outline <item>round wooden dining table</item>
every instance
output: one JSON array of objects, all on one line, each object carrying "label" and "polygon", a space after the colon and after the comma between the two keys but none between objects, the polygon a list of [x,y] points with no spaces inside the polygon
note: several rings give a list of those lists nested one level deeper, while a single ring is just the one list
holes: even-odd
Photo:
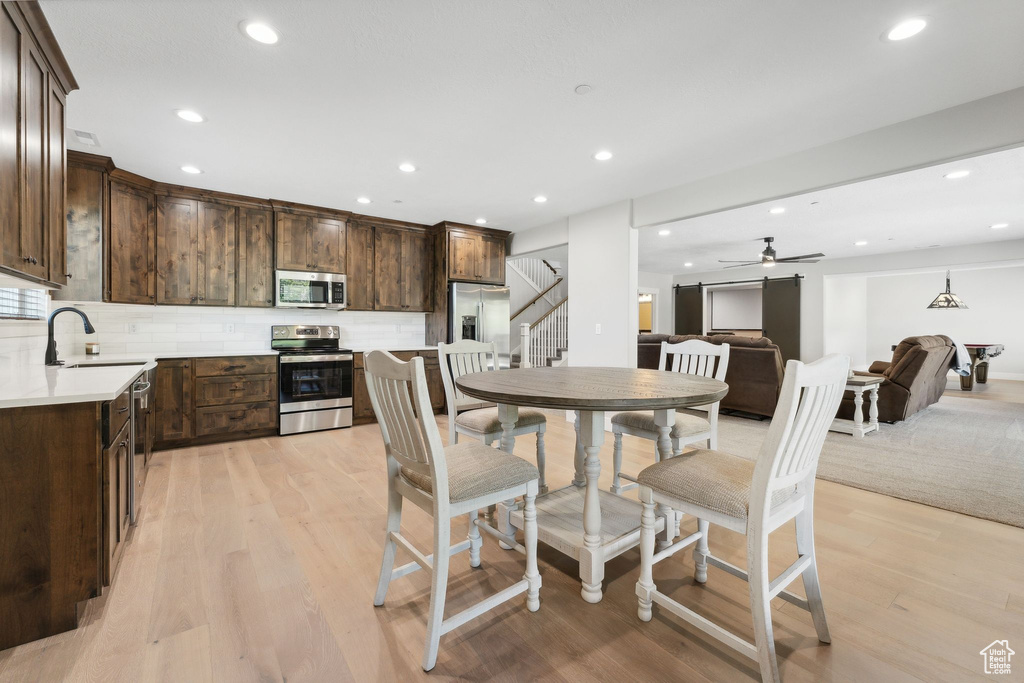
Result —
[{"label": "round wooden dining table", "polygon": [[[538,539],[579,561],[583,600],[593,603],[601,601],[605,563],[639,543],[640,503],[599,488],[600,452],[604,440],[605,412],[652,410],[660,432],[658,447],[661,458],[672,457],[670,432],[675,423],[675,409],[711,404],[726,396],[729,386],[725,382],[701,376],[647,369],[582,367],[539,367],[481,372],[465,375],[455,380],[460,391],[469,396],[497,404],[502,430],[501,449],[512,454],[515,443],[513,434],[520,406],[576,411],[576,475],[572,484],[537,497]],[[513,500],[498,509],[498,524],[508,534],[510,526],[523,528],[522,512]]]}]

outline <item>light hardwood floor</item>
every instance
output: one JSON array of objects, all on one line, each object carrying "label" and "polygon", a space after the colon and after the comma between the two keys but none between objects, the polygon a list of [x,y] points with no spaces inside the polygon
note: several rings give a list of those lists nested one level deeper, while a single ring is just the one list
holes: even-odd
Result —
[{"label": "light hardwood floor", "polygon": [[[149,473],[141,517],[104,604],[91,603],[79,630],[0,652],[0,680],[168,681],[362,681],[427,679],[420,667],[429,595],[428,575],[421,572],[393,583],[384,608],[372,607],[385,519],[384,457],[376,425],[346,430],[184,449],[158,454]],[[784,681],[951,681],[983,677],[980,650],[994,640],[1008,638],[1019,653],[1024,643],[1024,530],[822,481],[818,483],[815,517],[820,574],[833,643],[819,646],[809,615],[787,603],[774,601],[775,634]],[[542,607],[530,614],[522,601],[511,602],[443,638],[437,666],[429,679],[757,681],[755,664],[660,610],[647,625],[637,620],[634,587],[638,574],[638,551],[632,550],[608,564],[605,600],[593,606],[580,598],[576,563],[541,545]],[[706,586],[694,584],[691,554],[686,551],[654,567],[659,588],[744,637],[753,638],[746,583],[711,568]],[[466,553],[453,560],[448,601],[449,615],[522,577],[523,560],[485,538],[482,569],[470,569]],[[552,413],[548,430],[548,478],[553,486],[572,479],[572,427]],[[745,564],[744,537],[712,527],[711,545],[716,554],[736,564]],[[772,572],[779,573],[796,555],[791,523],[772,535]],[[429,548],[431,519],[413,506],[406,506],[403,534]],[[650,443],[626,437],[623,470],[635,473],[652,460]],[[602,451],[602,487],[611,485],[611,438]],[[517,449],[526,458],[532,453],[532,439],[522,439]],[[465,533],[465,523],[455,523],[453,539]],[[1023,654],[1015,677],[1024,674]],[[684,534],[696,526],[686,519]]]}]

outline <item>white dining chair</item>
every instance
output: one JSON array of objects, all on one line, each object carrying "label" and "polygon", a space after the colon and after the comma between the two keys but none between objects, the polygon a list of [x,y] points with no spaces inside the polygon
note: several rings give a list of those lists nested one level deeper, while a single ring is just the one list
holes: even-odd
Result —
[{"label": "white dining chair", "polygon": [[[847,356],[831,355],[811,364],[789,360],[777,409],[755,461],[718,451],[700,450],[662,461],[640,471],[641,529],[641,569],[636,591],[639,600],[638,615],[641,620],[650,621],[654,602],[709,635],[758,662],[763,681],[779,681],[771,614],[771,599],[778,597],[810,612],[820,643],[830,643],[816,565],[813,532],[813,500],[815,473],[825,436],[842,400],[850,361]],[[708,564],[748,581],[756,642],[751,644],[658,591],[652,576],[653,565],[694,543],[695,582],[706,583]],[[698,518],[698,531],[655,553],[656,505],[662,504]],[[707,544],[711,522],[747,536],[747,572],[711,554]],[[772,580],[768,575],[768,535],[795,517],[797,560]],[[806,599],[784,590],[796,577],[803,577]]]},{"label": "white dining chair", "polygon": [[[364,371],[372,406],[382,433],[387,463],[388,505],[385,543],[374,605],[382,606],[391,581],[423,568],[432,574],[425,649],[422,666],[427,672],[435,666],[441,636],[520,594],[526,592],[529,611],[538,611],[541,580],[537,565],[537,533],[535,500],[538,493],[538,472],[534,465],[513,455],[473,442],[443,447],[433,414],[421,357],[404,363],[385,351],[371,351],[364,356]],[[469,549],[471,566],[480,567],[481,529],[526,555],[525,578],[445,620],[444,612],[450,556]],[[480,509],[520,496],[524,497],[524,544],[484,523],[477,514]],[[407,499],[434,517],[433,553],[425,556],[401,534],[402,499]],[[469,518],[468,540],[450,546],[451,519],[463,515]],[[398,545],[410,553],[415,560],[398,568],[393,567]]]},{"label": "white dining chair", "polygon": [[[703,376],[724,381],[728,367],[730,347],[727,343],[718,345],[695,339],[672,344],[662,341],[659,369]],[[646,439],[655,443],[655,462],[662,460],[657,445],[660,433],[651,411],[626,411],[614,414],[611,419],[614,440],[612,492],[618,494],[636,487],[636,478],[621,473],[622,457],[622,438],[624,434]],[[709,449],[717,449],[720,400],[705,406],[698,406],[687,409],[707,412],[707,419],[686,413],[676,413],[676,421],[670,433],[673,455],[678,455],[684,446],[705,441]],[[622,485],[622,478],[634,483]]]},{"label": "white dining chair", "polygon": [[[500,441],[502,427],[496,406],[482,407],[479,400],[464,395],[454,383],[458,378],[468,374],[498,369],[497,344],[471,340],[461,340],[453,343],[438,343],[438,352],[448,412],[449,444],[456,444],[460,434],[472,437],[488,445]],[[536,433],[536,460],[539,473],[540,493],[546,493],[548,489],[545,478],[545,444],[546,416],[542,411],[531,409],[520,409],[513,437]]]}]

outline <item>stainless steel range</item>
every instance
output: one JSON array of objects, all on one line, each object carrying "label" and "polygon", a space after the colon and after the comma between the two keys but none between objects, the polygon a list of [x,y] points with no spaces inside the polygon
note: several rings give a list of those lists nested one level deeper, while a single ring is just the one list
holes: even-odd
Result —
[{"label": "stainless steel range", "polygon": [[352,426],[352,405],[353,355],[351,350],[339,348],[339,326],[299,325],[274,325],[272,329],[271,347],[279,351],[280,434],[284,435]]}]

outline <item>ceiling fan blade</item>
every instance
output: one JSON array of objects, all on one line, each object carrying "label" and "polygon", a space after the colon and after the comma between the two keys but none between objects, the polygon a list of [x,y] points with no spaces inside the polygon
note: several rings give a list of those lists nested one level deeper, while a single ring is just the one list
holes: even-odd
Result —
[{"label": "ceiling fan blade", "polygon": [[757,261],[751,262],[743,262],[735,263],[734,265],[724,266],[723,270],[724,269],[732,268],[745,267],[757,265],[761,265],[761,262]]},{"label": "ceiling fan blade", "polygon": [[[804,260],[795,260],[787,259],[781,262],[786,264],[799,263],[816,263],[820,262],[816,259]],[[777,261],[778,264],[780,261]]]},{"label": "ceiling fan blade", "polygon": [[750,264],[754,264],[761,263],[758,261],[751,261],[747,260],[743,261],[735,260],[719,260],[718,263],[735,263]]},{"label": "ceiling fan blade", "polygon": [[815,253],[813,254],[808,254],[796,256],[781,258],[775,258],[776,262],[790,262],[805,259],[823,258],[825,255],[821,253]]}]

